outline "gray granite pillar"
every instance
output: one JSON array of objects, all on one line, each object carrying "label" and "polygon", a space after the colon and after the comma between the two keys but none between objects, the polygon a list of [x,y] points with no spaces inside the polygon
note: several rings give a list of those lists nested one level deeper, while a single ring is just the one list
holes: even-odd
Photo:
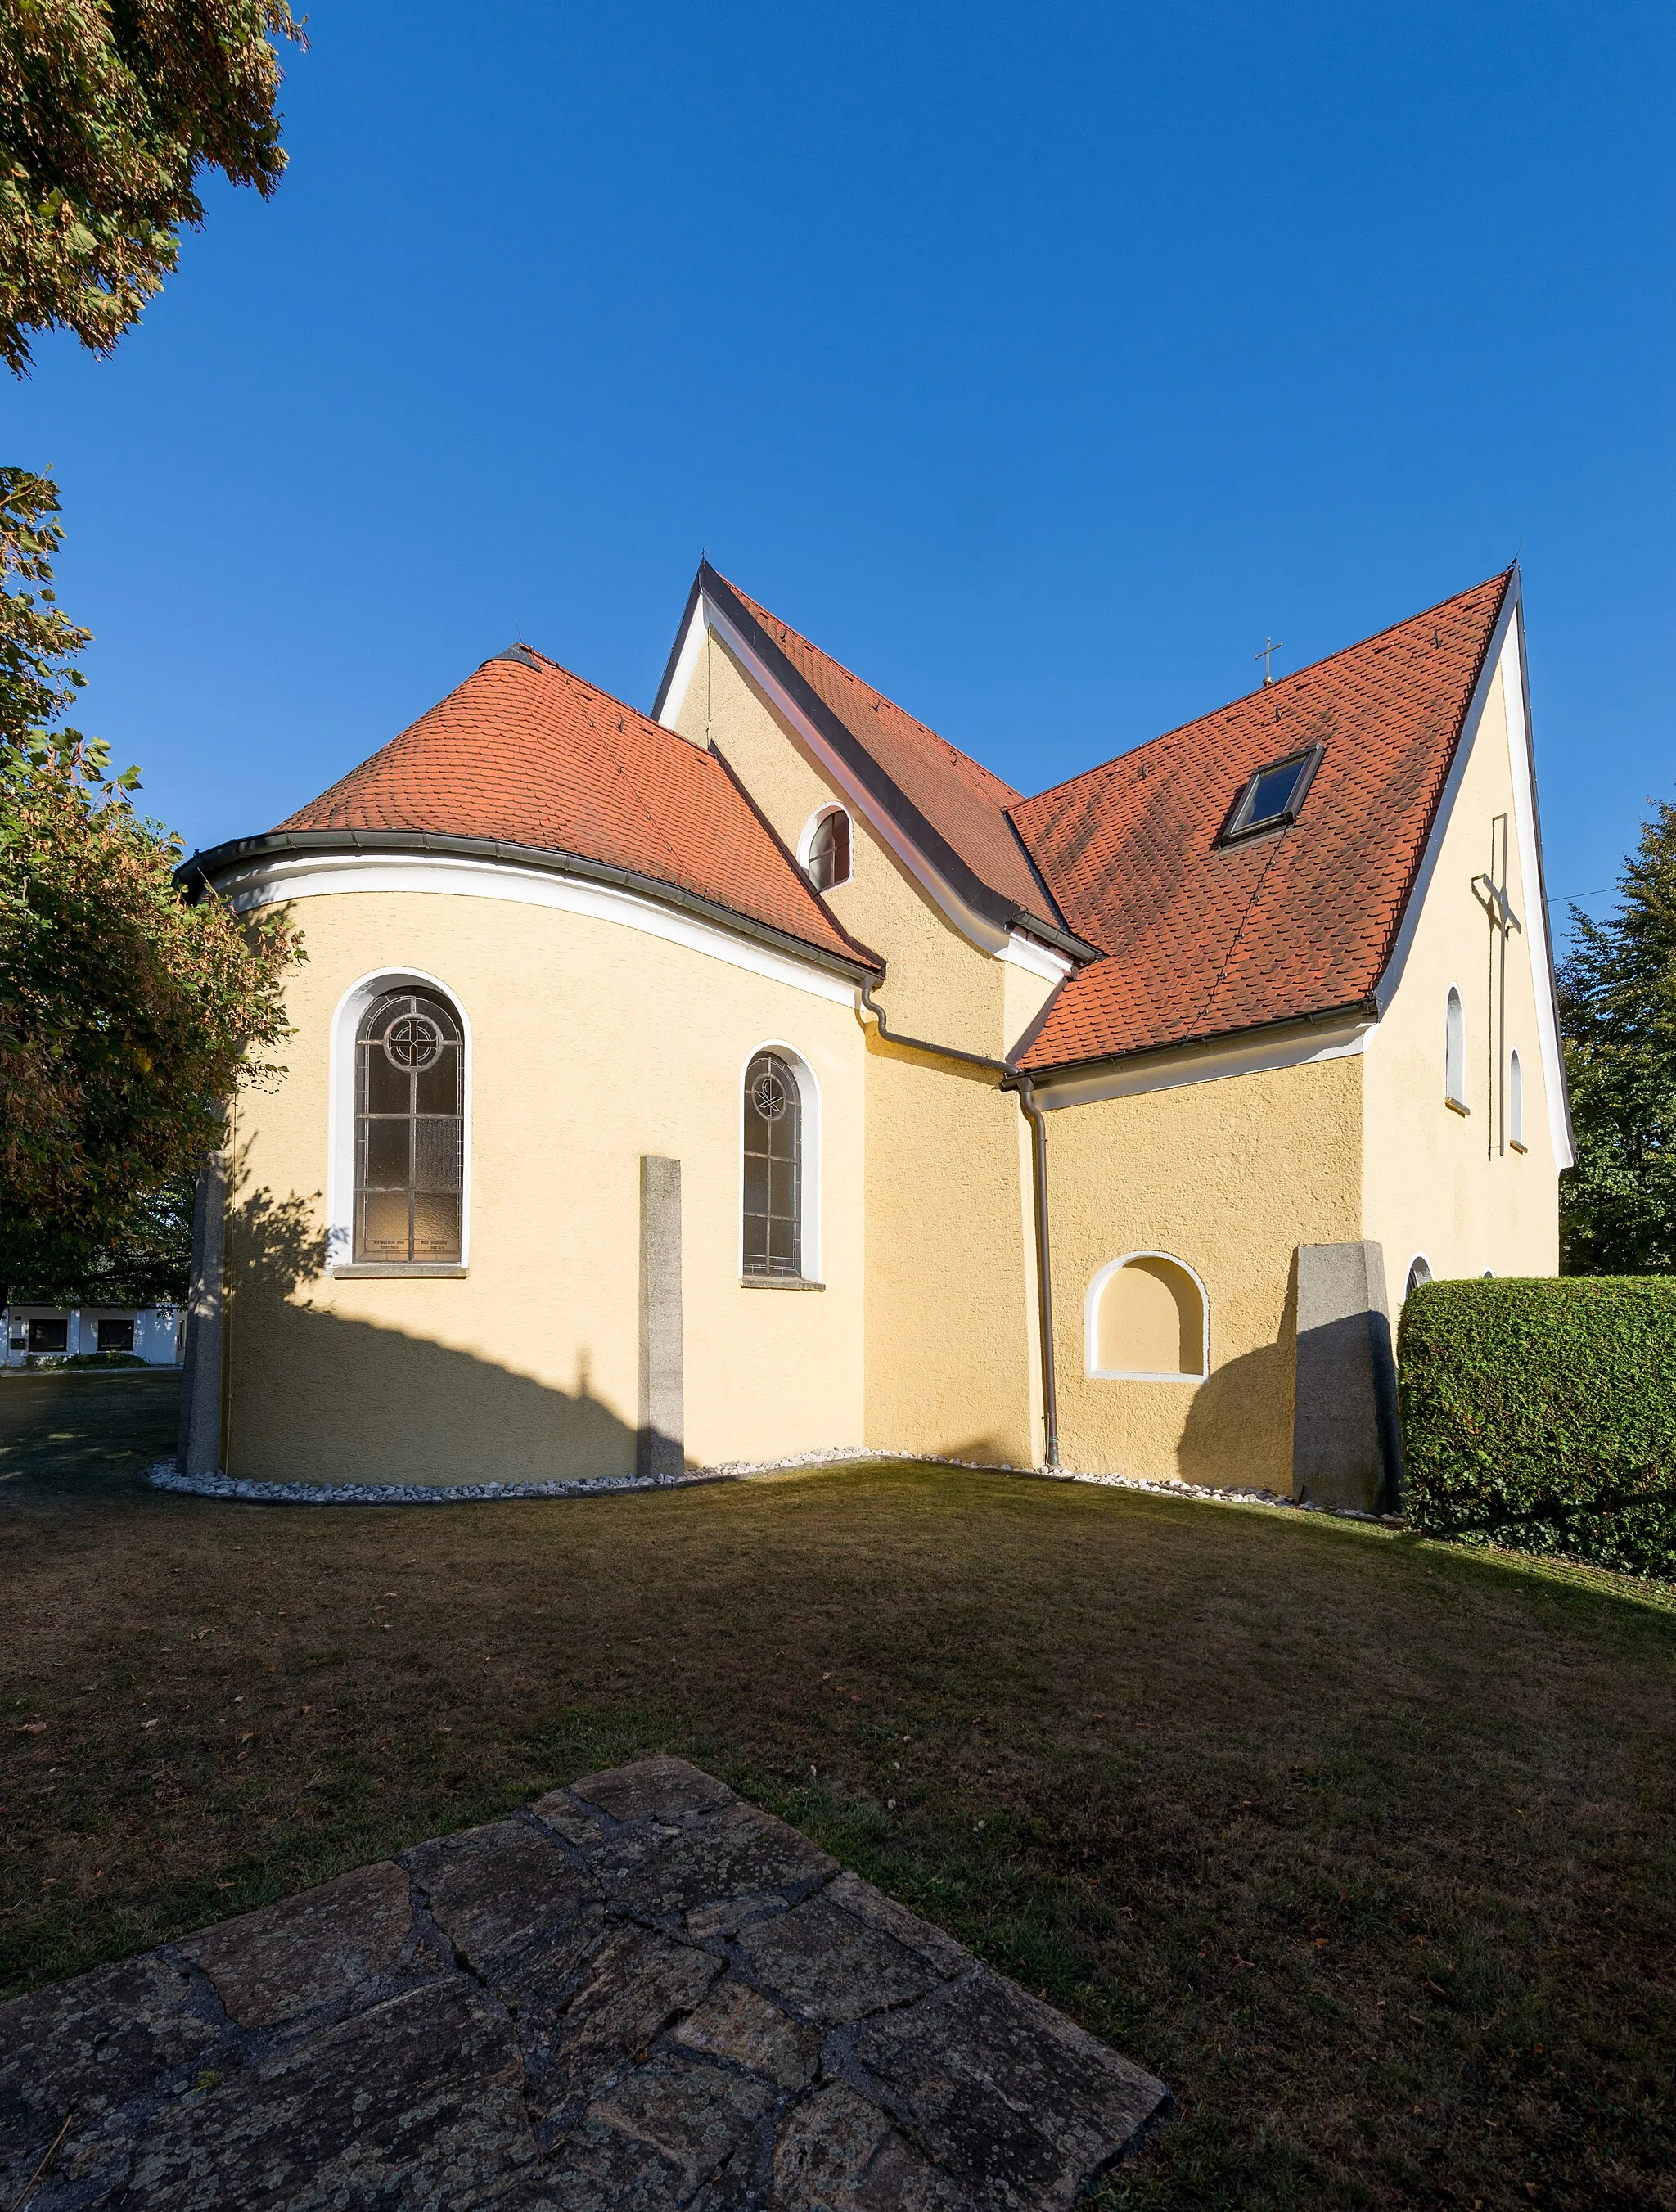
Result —
[{"label": "gray granite pillar", "polygon": [[219,1151],[209,1154],[197,1180],[194,1206],[191,1281],[187,1300],[178,1459],[179,1472],[188,1476],[221,1472],[222,1452],[222,1428],[225,1227],[228,1155]]},{"label": "gray granite pillar", "polygon": [[1398,1509],[1401,1465],[1395,1369],[1385,1286],[1382,1251],[1378,1242],[1363,1242],[1301,1246],[1297,1251],[1297,1304],[1292,1481],[1293,1495],[1317,1504],[1389,1511]]},{"label": "gray granite pillar", "polygon": [[684,1471],[684,1447],[681,1164],[678,1160],[642,1155],[640,1178],[640,1274],[639,1389],[636,1472],[643,1476],[667,1476]]}]

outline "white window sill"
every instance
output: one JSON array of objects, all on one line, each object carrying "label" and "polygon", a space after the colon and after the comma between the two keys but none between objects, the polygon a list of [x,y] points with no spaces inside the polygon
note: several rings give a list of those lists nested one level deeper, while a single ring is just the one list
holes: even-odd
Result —
[{"label": "white window sill", "polygon": [[742,1276],[739,1279],[739,1286],[745,1289],[823,1292],[826,1287],[823,1282],[792,1278],[762,1275]]},{"label": "white window sill", "polygon": [[1445,1103],[1447,1108],[1453,1112],[1464,1117],[1470,1116],[1470,1108],[1465,1103],[1454,1098],[1446,1097]]},{"label": "white window sill", "polygon": [[1509,1139],[1509,1149],[1515,1152],[1522,1155],[1527,1152],[1527,1147],[1525,1143],[1516,1139]]},{"label": "white window sill", "polygon": [[407,1278],[461,1279],[468,1276],[469,1267],[457,1263],[393,1263],[365,1262],[335,1265],[328,1272],[334,1279],[352,1279]]}]

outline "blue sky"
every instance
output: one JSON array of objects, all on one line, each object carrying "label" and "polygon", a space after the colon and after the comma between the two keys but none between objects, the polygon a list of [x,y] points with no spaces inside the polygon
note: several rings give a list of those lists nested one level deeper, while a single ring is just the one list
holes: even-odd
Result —
[{"label": "blue sky", "polygon": [[0,392],[6,459],[57,467],[66,505],[65,605],[97,632],[82,722],[143,766],[149,803],[195,845],[268,827],[382,742],[516,633],[641,706],[649,704],[699,553],[926,720],[1026,789],[1038,788],[1251,688],[1266,635],[1293,668],[1492,573],[1522,548],[1550,889],[1591,894],[1611,884],[1651,795],[1676,796],[1669,678],[1676,298],[1671,282],[1676,14],[1655,5],[1217,6],[641,6],[319,0],[283,93],[291,171],[272,203],[212,185],[208,226],[112,362],[43,339],[33,379]]}]

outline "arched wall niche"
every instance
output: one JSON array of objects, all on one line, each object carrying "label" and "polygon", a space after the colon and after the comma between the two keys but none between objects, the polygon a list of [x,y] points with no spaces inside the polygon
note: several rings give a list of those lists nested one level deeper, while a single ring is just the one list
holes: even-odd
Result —
[{"label": "arched wall niche", "polygon": [[1169,1253],[1142,1251],[1127,1254],[1100,1268],[1090,1283],[1085,1303],[1085,1368],[1090,1378],[1198,1382],[1208,1373],[1208,1304],[1202,1281],[1187,1264]]}]

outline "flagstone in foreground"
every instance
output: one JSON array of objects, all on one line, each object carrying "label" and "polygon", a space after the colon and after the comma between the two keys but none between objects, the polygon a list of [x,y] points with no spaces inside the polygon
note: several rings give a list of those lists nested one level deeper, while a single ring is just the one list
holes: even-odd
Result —
[{"label": "flagstone in foreground", "polygon": [[970,1956],[948,1936],[847,1872],[805,1838],[682,1760],[654,1758],[583,1780],[498,1823],[431,1842],[285,1901],[0,2008],[0,2205],[12,2205],[45,2163],[28,2212],[221,2212],[377,2205],[396,2212],[1048,2212],[1066,2206],[1127,2156],[1170,2106],[1164,2086]]}]

